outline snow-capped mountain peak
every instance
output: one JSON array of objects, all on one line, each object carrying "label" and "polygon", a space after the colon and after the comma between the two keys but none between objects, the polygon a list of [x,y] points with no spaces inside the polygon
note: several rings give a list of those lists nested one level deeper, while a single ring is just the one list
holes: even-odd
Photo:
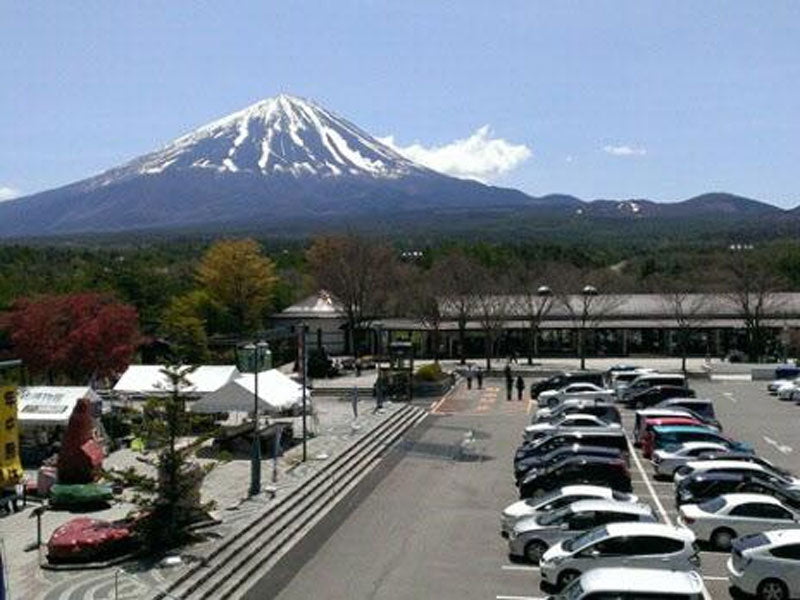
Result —
[{"label": "snow-capped mountain peak", "polygon": [[263,100],[178,138],[160,150],[140,158],[127,165],[129,174],[148,175],[187,169],[207,169],[231,173],[245,172],[266,175],[316,176],[320,177],[343,176],[367,176],[375,178],[393,178],[427,170],[400,155],[348,121],[307,99],[283,94]]}]

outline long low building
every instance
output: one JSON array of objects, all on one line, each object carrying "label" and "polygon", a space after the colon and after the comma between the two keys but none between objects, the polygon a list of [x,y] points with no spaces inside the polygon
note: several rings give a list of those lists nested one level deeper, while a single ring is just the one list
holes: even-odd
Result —
[{"label": "long low building", "polygon": [[[493,356],[525,355],[528,349],[531,314],[539,301],[551,302],[532,339],[535,354],[542,357],[577,355],[582,332],[587,356],[672,356],[680,354],[680,336],[688,330],[688,355],[719,357],[747,349],[747,329],[740,299],[724,294],[687,294],[678,298],[659,294],[595,294],[590,296],[578,294],[564,299],[544,296],[539,299],[498,295],[490,300],[474,298],[459,302],[441,300],[438,342],[440,356],[454,358],[460,355],[460,324],[464,325],[464,348],[467,356],[483,356],[487,325],[492,328],[494,336]],[[326,348],[332,354],[350,353],[346,347],[346,321],[342,309],[329,294],[322,292],[302,301],[273,316],[273,321],[287,327],[304,323],[309,329],[309,345]],[[777,356],[800,346],[800,293],[776,293],[762,299],[759,311],[759,326],[765,334],[766,351]],[[379,353],[395,340],[412,340],[418,356],[432,356],[436,336],[429,320],[407,317],[378,317],[365,324],[360,347],[361,353]],[[753,296],[751,305],[759,300]]]}]

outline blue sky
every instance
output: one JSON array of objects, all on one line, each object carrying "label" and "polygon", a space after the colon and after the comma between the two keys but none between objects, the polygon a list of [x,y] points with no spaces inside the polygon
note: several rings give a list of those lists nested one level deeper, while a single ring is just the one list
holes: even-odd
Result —
[{"label": "blue sky", "polygon": [[263,98],[284,92],[312,98],[379,137],[392,136],[394,144],[436,161],[445,153],[473,162],[481,178],[537,195],[561,191],[587,198],[651,198],[669,202],[712,190],[730,191],[785,206],[800,204],[796,173],[800,164],[800,2],[783,2],[511,1],[432,0],[312,2],[308,1],[166,2],[0,2],[0,197],[35,192],[81,179],[158,147],[181,134]]}]

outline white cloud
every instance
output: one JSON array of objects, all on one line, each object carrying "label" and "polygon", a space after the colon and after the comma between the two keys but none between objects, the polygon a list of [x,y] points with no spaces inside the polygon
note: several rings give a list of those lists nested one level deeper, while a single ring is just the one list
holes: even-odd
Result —
[{"label": "white cloud", "polygon": [[393,135],[378,139],[411,160],[444,174],[462,178],[474,179],[485,182],[511,170],[518,166],[532,155],[531,150],[523,144],[512,144],[501,138],[492,138],[490,127],[486,125],[477,130],[467,138],[457,140],[442,146],[425,147],[418,142],[404,147],[396,143]]},{"label": "white cloud", "polygon": [[643,156],[647,154],[646,148],[627,145],[622,145],[606,145],[603,147],[603,151],[611,155],[616,156],[630,157],[631,156]]},{"label": "white cloud", "polygon": [[20,195],[20,191],[14,188],[8,186],[4,186],[0,185],[0,202],[11,200],[19,196]]}]

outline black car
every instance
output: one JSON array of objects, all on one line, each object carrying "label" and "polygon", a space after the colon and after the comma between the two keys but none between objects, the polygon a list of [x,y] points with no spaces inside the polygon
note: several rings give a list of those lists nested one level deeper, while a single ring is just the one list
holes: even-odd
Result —
[{"label": "black car", "polygon": [[696,396],[696,392],[690,388],[684,387],[663,385],[661,386],[654,386],[637,393],[626,396],[625,403],[628,408],[642,409],[653,407],[663,401],[668,399],[684,397],[693,398]]},{"label": "black car", "polygon": [[676,505],[700,503],[724,494],[733,493],[760,493],[770,495],[796,510],[800,510],[800,494],[781,485],[758,475],[737,473],[700,473],[684,479],[676,488],[675,495]]},{"label": "black car", "polygon": [[602,419],[610,423],[622,423],[621,415],[617,405],[608,402],[593,400],[567,400],[552,410],[549,416],[545,419],[533,421],[536,422],[549,422],[563,415],[579,413],[592,415]]},{"label": "black car", "polygon": [[625,460],[591,456],[574,456],[566,459],[542,471],[528,474],[522,481],[519,488],[520,498],[525,499],[565,485],[586,484],[605,486],[618,491],[627,492],[632,492],[630,476]]},{"label": "black car", "polygon": [[539,469],[546,468],[565,458],[579,455],[590,456],[598,456],[626,460],[626,454],[618,449],[600,446],[590,446],[582,444],[574,444],[572,445],[562,446],[542,456],[532,456],[517,462],[514,467],[516,481],[518,485],[531,469]]},{"label": "black car", "polygon": [[569,445],[578,444],[590,446],[603,446],[617,449],[624,453],[628,452],[628,443],[624,433],[619,429],[589,428],[591,429],[579,429],[567,431],[555,430],[546,436],[520,446],[516,452],[514,460],[515,464],[519,461],[529,457],[542,456],[560,447]]},{"label": "black car", "polygon": [[565,372],[532,384],[530,390],[532,399],[536,399],[541,392],[560,389],[572,383],[592,383],[602,388],[604,385],[603,373],[598,371],[577,371],[573,372]]}]

